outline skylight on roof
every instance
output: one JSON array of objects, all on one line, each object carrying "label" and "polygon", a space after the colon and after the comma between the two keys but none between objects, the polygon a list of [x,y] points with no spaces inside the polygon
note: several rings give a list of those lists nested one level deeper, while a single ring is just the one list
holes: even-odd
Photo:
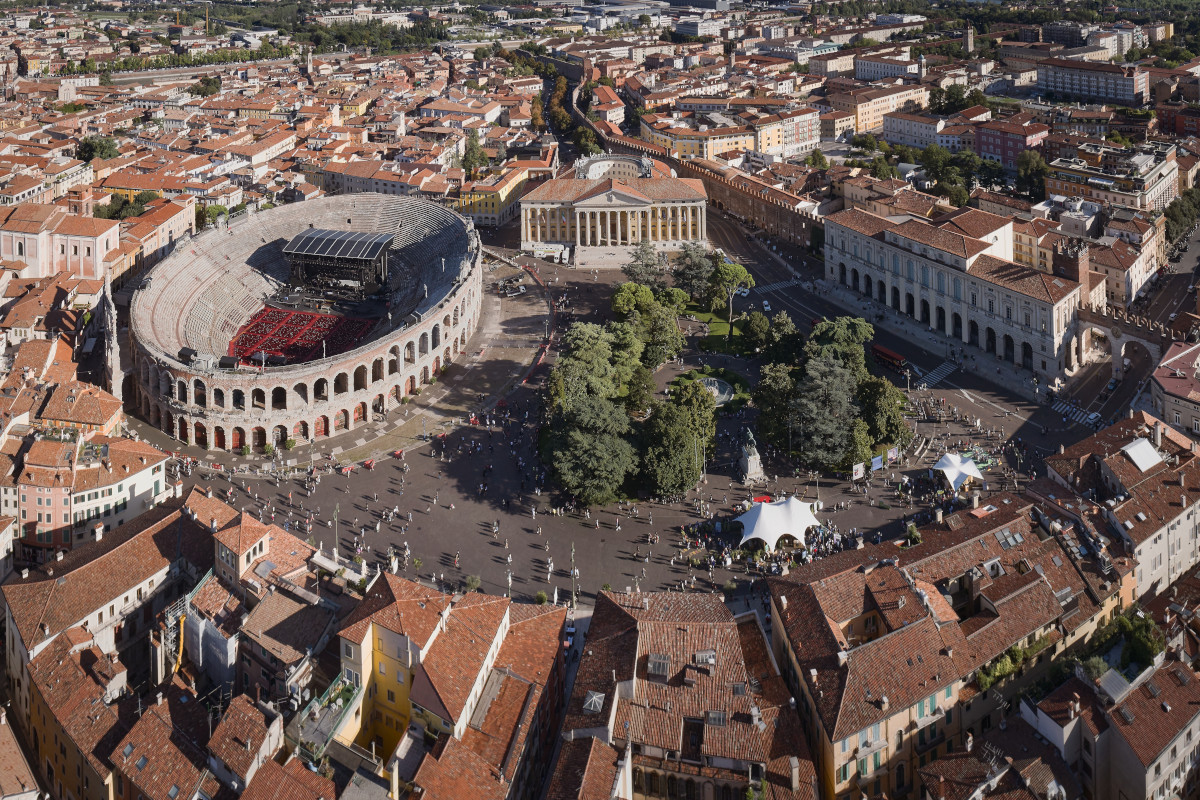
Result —
[{"label": "skylight on roof", "polygon": [[726,712],[722,710],[711,710],[706,712],[706,724],[713,726],[717,726],[721,727],[725,726],[727,718]]},{"label": "skylight on roof", "polygon": [[1147,439],[1138,437],[1123,447],[1121,449],[1139,470],[1143,473],[1162,462],[1162,457]]},{"label": "skylight on roof", "polygon": [[670,660],[668,656],[660,654],[651,653],[648,658],[648,662],[647,671],[649,675],[660,677],[664,677],[668,676]]},{"label": "skylight on roof", "polygon": [[589,690],[586,694],[583,706],[585,712],[597,714],[601,712],[604,704],[605,694]]},{"label": "skylight on roof", "polygon": [[144,769],[148,762],[147,758],[143,755],[137,760],[136,765],[137,769],[140,770]]},{"label": "skylight on roof", "polygon": [[134,749],[134,745],[128,742],[122,751],[124,758],[128,759],[132,753]]},{"label": "skylight on roof", "polygon": [[179,787],[173,784],[168,792],[168,797],[171,800],[176,800],[179,793]]}]

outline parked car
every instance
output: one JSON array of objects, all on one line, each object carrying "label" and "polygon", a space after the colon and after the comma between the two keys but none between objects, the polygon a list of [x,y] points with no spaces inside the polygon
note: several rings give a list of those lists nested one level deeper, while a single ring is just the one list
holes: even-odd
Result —
[{"label": "parked car", "polygon": [[1108,383],[1106,387],[1106,391],[1111,392],[1115,389],[1118,384],[1118,380],[1116,378],[1112,378]]},{"label": "parked car", "polygon": [[764,300],[762,304],[762,308],[764,312],[771,312],[771,306],[768,300]]}]

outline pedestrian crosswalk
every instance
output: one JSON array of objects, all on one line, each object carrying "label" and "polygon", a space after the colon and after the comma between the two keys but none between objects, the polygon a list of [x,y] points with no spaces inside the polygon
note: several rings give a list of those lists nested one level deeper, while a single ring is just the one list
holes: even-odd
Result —
[{"label": "pedestrian crosswalk", "polygon": [[756,286],[754,291],[763,292],[772,292],[798,285],[802,282],[797,278],[790,280]]},{"label": "pedestrian crosswalk", "polygon": [[957,365],[952,362],[944,362],[922,378],[921,382],[928,387],[932,387],[939,383],[957,369]]},{"label": "pedestrian crosswalk", "polygon": [[1066,401],[1060,400],[1053,404],[1052,409],[1060,415],[1081,424],[1088,424],[1088,417],[1089,413],[1085,410],[1072,405]]}]

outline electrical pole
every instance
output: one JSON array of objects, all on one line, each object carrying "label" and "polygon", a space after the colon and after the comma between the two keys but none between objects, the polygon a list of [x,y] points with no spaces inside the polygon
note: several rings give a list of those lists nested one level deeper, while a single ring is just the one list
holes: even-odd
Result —
[{"label": "electrical pole", "polygon": [[577,600],[577,586],[575,560],[575,546],[574,541],[572,541],[571,550],[571,583],[572,587],[571,602],[571,609],[575,611]]}]

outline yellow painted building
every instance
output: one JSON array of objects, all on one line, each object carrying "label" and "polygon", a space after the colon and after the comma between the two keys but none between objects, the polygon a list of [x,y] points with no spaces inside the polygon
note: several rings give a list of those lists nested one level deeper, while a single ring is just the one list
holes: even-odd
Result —
[{"label": "yellow painted building", "polygon": [[478,225],[502,225],[517,215],[519,201],[530,181],[552,177],[552,169],[548,161],[516,161],[504,166],[502,170],[481,180],[464,184],[460,196],[453,206],[456,211],[470,218]]},{"label": "yellow painted building", "polygon": [[697,128],[673,127],[670,121],[657,121],[652,116],[641,120],[640,129],[642,139],[676,153],[681,157],[697,157],[711,159],[731,151],[754,150],[757,143],[754,129],[744,126],[703,129]]}]

